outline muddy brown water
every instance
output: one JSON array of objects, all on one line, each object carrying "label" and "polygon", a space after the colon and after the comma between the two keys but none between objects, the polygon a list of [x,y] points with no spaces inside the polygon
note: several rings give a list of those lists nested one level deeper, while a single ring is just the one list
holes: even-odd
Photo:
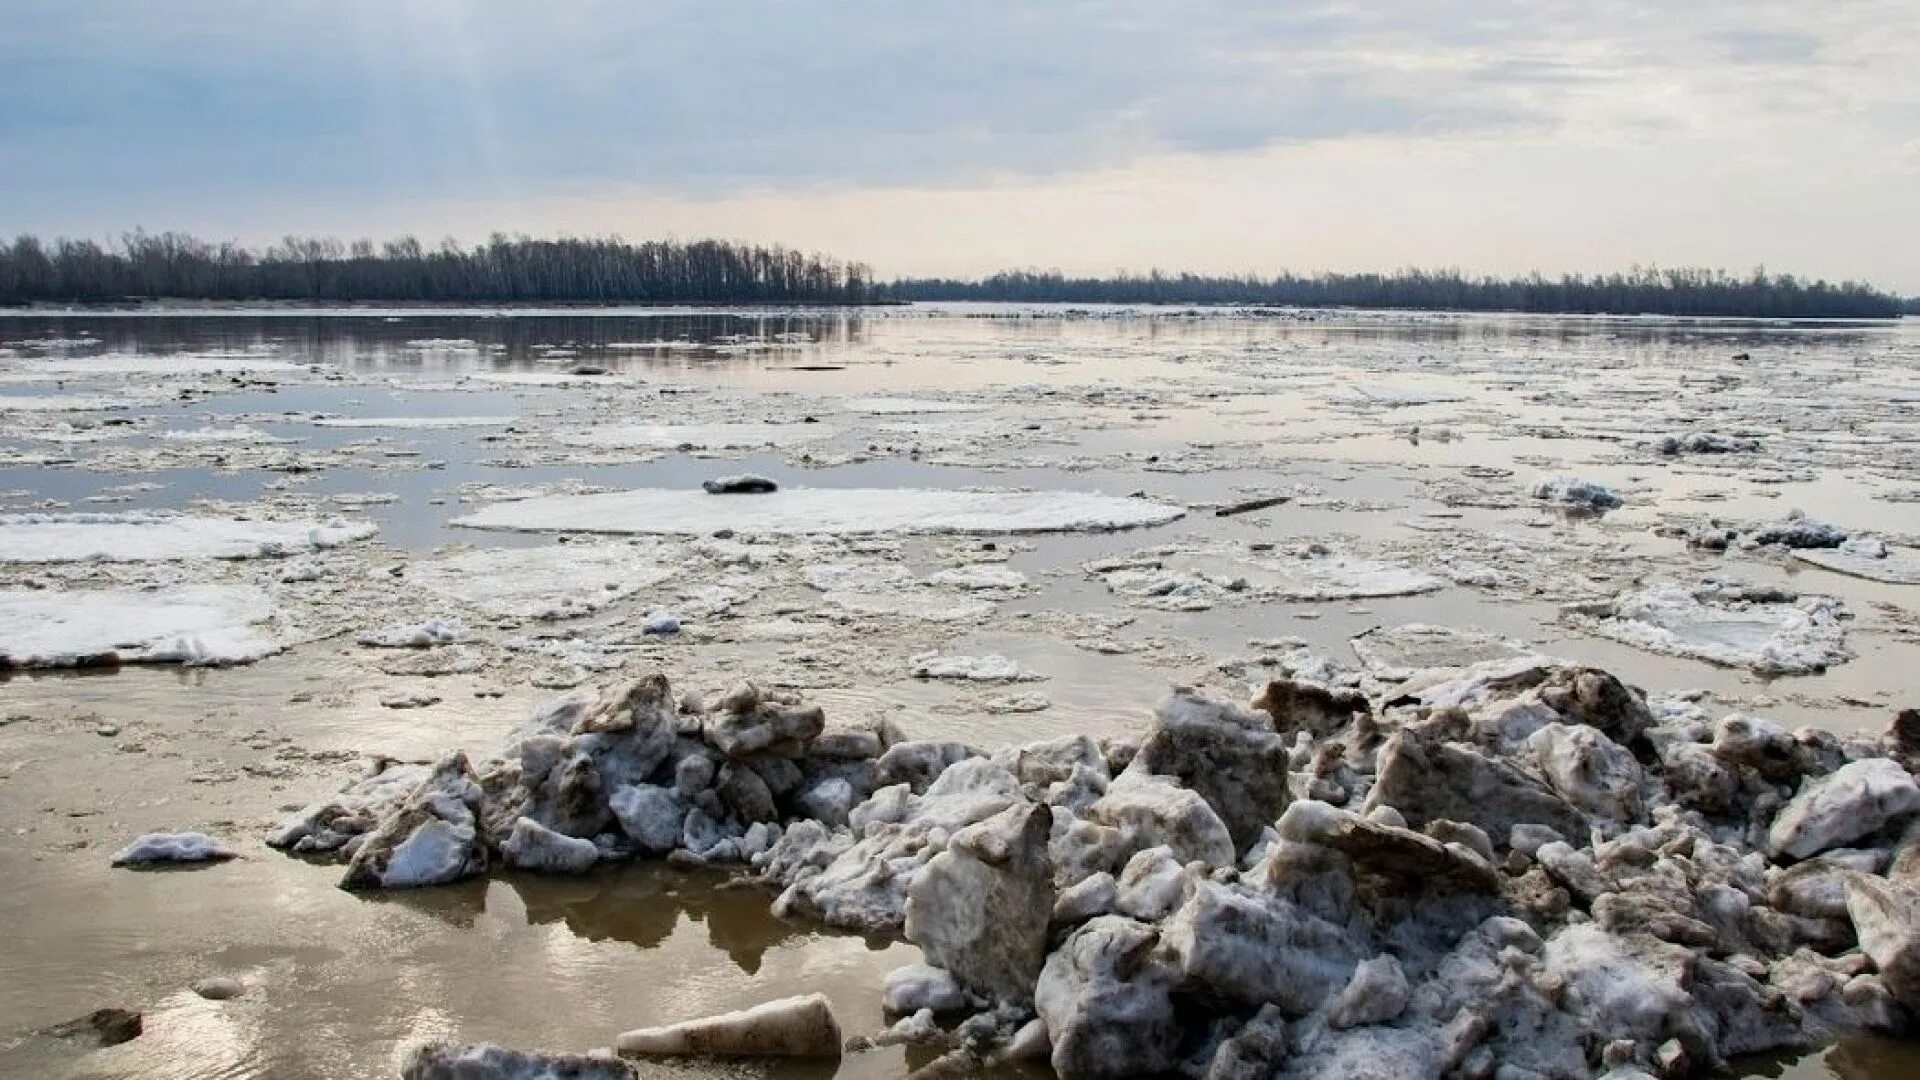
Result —
[{"label": "muddy brown water", "polygon": [[[746,467],[812,486],[1026,486],[1130,492],[1197,504],[1272,485],[1295,485],[1295,504],[1239,519],[1201,513],[1148,532],[1029,538],[1008,562],[1035,582],[982,625],[925,632],[946,651],[1001,652],[1046,675],[1042,713],[987,713],[974,689],[913,682],[878,664],[830,670],[811,693],[833,714],[894,716],[911,732],[993,745],[1069,732],[1135,732],[1165,686],[1246,651],[1249,638],[1293,636],[1348,662],[1347,637],[1373,625],[1425,622],[1478,626],[1605,667],[1650,690],[1704,690],[1715,705],[1848,731],[1875,729],[1920,690],[1920,587],[1877,584],[1773,559],[1702,555],[1649,532],[1668,513],[1774,518],[1790,508],[1911,543],[1920,527],[1920,327],[1321,314],[1310,320],[1096,312],[1067,317],[965,309],[897,312],[240,314],[0,316],[0,368],[44,358],[258,349],[332,374],[269,386],[230,384],[129,411],[141,430],[112,447],[157,445],[153,431],[240,421],[325,450],[368,433],[312,427],[303,415],[527,415],[540,430],[564,427],[579,403],[570,390],[461,382],[471,372],[552,372],[555,347],[657,384],[734,395],[783,411],[859,395],[945,396],[981,406],[974,419],[1068,423],[1061,443],[984,442],[957,465],[906,448],[873,417],[825,447],[867,453],[823,468],[783,451],[576,465],[560,459],[503,467],[486,432],[435,429],[392,436],[434,468],[346,466],[303,480],[306,493],[394,492],[400,501],[364,510],[395,559],[451,543],[527,546],[540,538],[449,529],[458,485],[579,479],[608,486],[680,485]],[[424,759],[459,746],[485,752],[550,692],[481,672],[408,682],[371,674],[350,639],[329,638],[238,669],[18,674],[0,687],[0,1075],[66,1077],[350,1077],[391,1075],[402,1044],[430,1034],[562,1050],[608,1045],[617,1032],[817,990],[829,995],[849,1034],[878,1030],[880,980],[916,949],[771,918],[766,893],[723,876],[635,864],[569,880],[505,873],[447,888],[371,896],[337,890],[338,868],[281,857],[259,839],[277,816],[336,787],[367,753]],[[1470,529],[1604,538],[1644,557],[1649,575],[1741,574],[1840,597],[1855,613],[1853,660],[1814,677],[1769,680],[1583,635],[1559,625],[1553,601],[1454,585],[1419,596],[1156,611],[1131,608],[1074,567],[1151,544],[1342,537],[1360,545],[1404,543],[1408,517],[1429,512]],[[102,469],[79,445],[70,463],[0,466],[6,509],[163,507],[269,497],[283,474],[161,457]],[[1532,506],[1443,505],[1432,485],[1472,467],[1585,475],[1629,489],[1629,507],[1596,523],[1559,519]],[[1920,1075],[1920,1045],[1855,1038],[1812,1054],[1739,1063],[1737,1075],[1890,1079]],[[112,870],[109,855],[139,832],[185,827],[223,836],[243,857],[203,870]],[[644,656],[690,688],[720,685],[776,647],[725,634],[670,643]],[[1628,447],[1680,424],[1757,430],[1770,449],[1756,462],[1658,461]],[[1175,643],[1132,656],[1087,652],[1036,618],[1059,612],[1131,616],[1126,637]],[[107,1005],[142,1010],[144,1035],[92,1053],[34,1031]],[[840,1076],[900,1076],[923,1059],[897,1048],[847,1057]],[[832,1068],[679,1065],[687,1075],[834,1075]],[[377,691],[428,682],[441,703],[405,711],[381,708]],[[748,623],[810,599],[794,591],[756,598],[723,618]],[[95,392],[112,384],[85,380],[0,384],[0,395]],[[230,1001],[201,1000],[189,985],[212,974],[240,978],[248,992]],[[0,413],[0,449],[44,450],[19,414]],[[644,597],[584,622],[603,628],[645,615]],[[141,481],[164,485],[94,507],[85,498]],[[910,541],[903,557],[935,566],[937,541]],[[1165,471],[1181,455],[1211,456],[1207,468]]]}]

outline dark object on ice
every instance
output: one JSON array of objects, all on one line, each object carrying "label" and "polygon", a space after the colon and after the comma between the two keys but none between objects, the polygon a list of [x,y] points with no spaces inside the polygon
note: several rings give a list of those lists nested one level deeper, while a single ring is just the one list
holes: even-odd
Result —
[{"label": "dark object on ice", "polygon": [[1227,517],[1256,511],[1273,507],[1290,501],[1290,496],[1278,495],[1251,499],[1219,507],[1215,511],[1215,517]]},{"label": "dark object on ice", "polygon": [[569,374],[577,376],[603,376],[610,373],[609,369],[602,366],[587,364],[579,364],[569,369]]},{"label": "dark object on ice", "polygon": [[142,1014],[136,1011],[114,1008],[102,1008],[77,1019],[65,1022],[46,1029],[46,1034],[61,1038],[92,1040],[100,1047],[116,1046],[141,1036],[143,1028]]},{"label": "dark object on ice", "polygon": [[707,480],[702,483],[703,489],[709,494],[758,494],[771,493],[778,490],[778,484],[772,479],[755,475],[739,475]]}]

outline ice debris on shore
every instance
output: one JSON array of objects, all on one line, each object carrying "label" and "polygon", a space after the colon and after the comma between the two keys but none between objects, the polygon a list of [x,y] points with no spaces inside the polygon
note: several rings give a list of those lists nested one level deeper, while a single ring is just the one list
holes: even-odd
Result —
[{"label": "ice debris on shore", "polygon": [[[887,979],[886,1004],[906,1021],[877,1040],[945,1043],[955,1066],[1042,1056],[1066,1079],[1171,1072],[1197,1076],[1681,1075],[1714,1070],[1734,1055],[1817,1044],[1860,1029],[1912,1031],[1920,998],[1920,723],[1898,723],[1879,743],[1732,714],[1716,720],[1682,699],[1655,701],[1599,670],[1523,655],[1416,672],[1399,684],[1323,685],[1277,679],[1246,706],[1182,689],[1162,703],[1138,741],[1071,736],[987,753],[957,742],[909,741],[890,725],[830,726],[822,710],[793,696],[744,685],[716,702],[678,699],[660,674],[542,707],[499,757],[476,766],[457,753],[430,767],[387,766],[289,820],[269,843],[346,859],[349,888],[455,881],[534,851],[596,849],[579,867],[639,855],[684,864],[743,864],[776,891],[775,913],[871,934],[902,933],[927,960]],[[762,1052],[767,1027],[732,1016],[626,1036],[634,1052]]]}]

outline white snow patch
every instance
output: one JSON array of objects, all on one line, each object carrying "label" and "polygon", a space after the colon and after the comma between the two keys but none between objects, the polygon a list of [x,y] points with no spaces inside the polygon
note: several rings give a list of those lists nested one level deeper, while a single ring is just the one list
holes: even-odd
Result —
[{"label": "white snow patch", "polygon": [[698,490],[647,489],[578,496],[554,496],[491,506],[452,521],[465,527],[525,531],[568,530],[624,534],[706,534],[725,528],[744,534],[975,534],[1100,531],[1166,523],[1183,515],[1183,509],[1138,498],[1060,491],[1022,492],[915,489],[792,489],[741,499],[715,499]]},{"label": "white snow patch", "polygon": [[182,516],[145,512],[0,515],[0,563],[63,563],[94,560],[114,562],[280,557],[333,547],[372,536],[378,531],[373,524],[335,519],[327,521],[274,521]]}]

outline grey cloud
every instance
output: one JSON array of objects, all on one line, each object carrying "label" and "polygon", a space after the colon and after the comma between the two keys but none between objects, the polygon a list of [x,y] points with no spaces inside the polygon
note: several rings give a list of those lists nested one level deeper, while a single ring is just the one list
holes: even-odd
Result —
[{"label": "grey cloud", "polygon": [[1452,131],[1493,132],[1554,124],[1565,100],[1653,70],[1668,78],[1728,60],[1785,70],[1818,62],[1817,40],[1745,25],[1743,4],[1682,10],[1631,0],[1584,3],[1459,0],[1389,4],[1209,2],[909,3],[878,0],[523,4],[503,0],[249,4],[191,0],[166,5],[110,0],[83,5],[22,0],[0,13],[0,154],[13,166],[0,177],[0,195],[30,205],[107,199],[128,182],[183,186],[209,200],[240,193],[319,198],[370,192],[407,197],[580,189],[611,183],[689,196],[808,185],[955,185],[1003,174],[1040,175],[1122,164],[1159,152],[1238,153],[1280,142]]}]

